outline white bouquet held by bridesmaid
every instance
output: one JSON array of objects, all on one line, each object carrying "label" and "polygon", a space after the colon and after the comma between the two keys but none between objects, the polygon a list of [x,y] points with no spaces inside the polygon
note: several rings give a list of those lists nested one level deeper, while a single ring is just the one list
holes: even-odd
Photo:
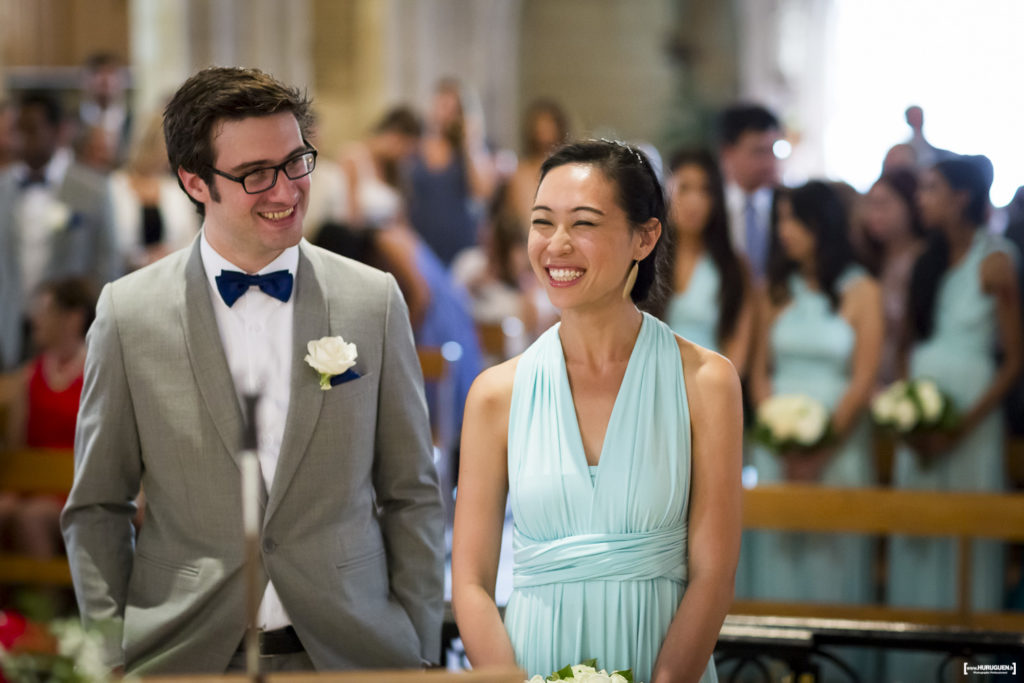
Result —
[{"label": "white bouquet held by bridesmaid", "polygon": [[544,683],[548,681],[573,681],[581,683],[634,683],[631,669],[609,673],[604,670],[596,670],[597,659],[590,659],[576,665],[568,665],[544,678],[539,673],[523,683]]},{"label": "white bouquet held by bridesmaid", "polygon": [[831,421],[828,411],[823,404],[812,397],[800,394],[783,394],[772,396],[760,404],[757,409],[754,431],[754,439],[763,445],[777,452],[810,451],[817,449],[825,444],[830,435]]},{"label": "white bouquet held by bridesmaid", "polygon": [[872,418],[877,425],[902,436],[928,430],[942,430],[951,429],[956,425],[957,417],[951,401],[938,387],[934,381],[927,379],[914,379],[907,381],[898,381],[893,383],[873,399],[871,406]]}]

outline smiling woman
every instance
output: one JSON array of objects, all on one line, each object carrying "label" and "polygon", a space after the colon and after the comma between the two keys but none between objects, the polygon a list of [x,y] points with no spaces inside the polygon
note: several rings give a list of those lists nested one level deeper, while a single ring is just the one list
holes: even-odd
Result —
[{"label": "smiling woman", "polygon": [[[731,599],[739,542],[740,391],[736,373],[724,358],[674,335],[666,325],[636,307],[658,289],[665,205],[662,189],[646,158],[631,146],[606,141],[591,141],[565,146],[544,162],[532,214],[528,251],[533,270],[563,317],[521,356],[483,372],[471,389],[466,411],[453,544],[453,610],[473,666],[516,663],[532,675],[546,675],[569,664],[596,657],[607,670],[632,669],[635,681],[716,681],[711,653]],[[514,588],[502,624],[493,598],[506,494],[510,500],[515,523]],[[690,391],[700,393],[701,401],[688,402]]]}]

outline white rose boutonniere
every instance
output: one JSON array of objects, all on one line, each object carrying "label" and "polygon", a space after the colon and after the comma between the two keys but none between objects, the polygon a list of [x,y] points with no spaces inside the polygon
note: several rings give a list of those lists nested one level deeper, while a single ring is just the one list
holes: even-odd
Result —
[{"label": "white rose boutonniere", "polygon": [[58,201],[51,202],[46,211],[46,224],[51,232],[60,232],[67,228],[70,222],[72,215],[70,209],[65,203]]},{"label": "white rose boutonniere", "polygon": [[325,391],[338,384],[357,378],[361,375],[351,368],[355,365],[357,354],[356,344],[345,342],[341,336],[335,336],[309,341],[307,345],[308,354],[304,358],[305,362],[320,374],[320,388]]}]

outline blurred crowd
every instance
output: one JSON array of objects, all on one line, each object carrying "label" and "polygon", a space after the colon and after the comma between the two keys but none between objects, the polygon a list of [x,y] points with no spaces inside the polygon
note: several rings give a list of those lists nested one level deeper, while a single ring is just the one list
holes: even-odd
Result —
[{"label": "blurred crowd", "polygon": [[[815,180],[794,188],[781,186],[777,143],[786,135],[775,113],[758,104],[737,104],[719,113],[715,138],[700,148],[658,151],[644,144],[662,177],[670,209],[662,294],[651,309],[679,334],[728,357],[743,377],[750,416],[758,403],[777,393],[807,393],[826,405],[832,417],[833,445],[807,457],[784,457],[752,445],[746,451],[748,477],[763,481],[819,482],[831,486],[889,485],[916,489],[998,491],[1012,487],[1004,455],[1009,434],[1024,434],[1024,386],[1021,382],[1021,258],[1024,236],[1024,187],[1009,206],[996,212],[988,200],[994,170],[987,158],[933,147],[923,134],[924,111],[907,108],[908,137],[879,160],[880,176],[865,195],[839,180]],[[418,346],[442,348],[450,367],[451,393],[427,386],[432,409],[444,400],[456,434],[466,393],[481,368],[517,355],[559,318],[532,274],[527,251],[532,200],[541,163],[559,145],[574,138],[567,111],[557,101],[537,100],[524,111],[520,150],[497,150],[490,144],[478,103],[456,80],[442,80],[426,112],[402,104],[387,110],[364,136],[338,150],[320,149],[305,226],[308,241],[394,273],[405,296]],[[53,94],[29,91],[0,105],[0,368],[16,379],[6,433],[8,447],[71,447],[85,352],[84,338],[101,284],[188,245],[200,228],[199,218],[168,167],[159,113],[136,119],[125,98],[125,67],[112,55],[97,55],[86,63],[79,106],[67,111]],[[877,597],[870,551],[863,540],[761,533],[746,536],[737,589],[741,596],[869,603]],[[866,407],[879,390],[900,377],[930,377],[951,397],[963,419],[957,432],[898,446],[890,463],[879,459]],[[886,600],[902,606],[952,607],[954,547],[941,541],[904,539],[888,547]],[[1003,547],[975,547],[975,607],[996,610],[1015,599]],[[54,532],[58,504],[19,507],[0,497],[0,517],[26,517],[5,540],[31,546]]]}]

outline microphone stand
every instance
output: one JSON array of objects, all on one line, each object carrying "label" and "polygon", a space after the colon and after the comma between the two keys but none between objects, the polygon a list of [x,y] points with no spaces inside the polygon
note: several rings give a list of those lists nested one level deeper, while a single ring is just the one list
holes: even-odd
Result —
[{"label": "microphone stand", "polygon": [[258,593],[259,583],[259,498],[261,472],[257,453],[258,445],[256,415],[256,407],[259,399],[258,395],[245,395],[244,399],[246,419],[240,456],[242,505],[244,536],[244,568],[246,592],[246,623],[245,648],[246,674],[253,683],[264,683],[264,678],[259,665],[259,635],[257,619],[261,597]]}]

